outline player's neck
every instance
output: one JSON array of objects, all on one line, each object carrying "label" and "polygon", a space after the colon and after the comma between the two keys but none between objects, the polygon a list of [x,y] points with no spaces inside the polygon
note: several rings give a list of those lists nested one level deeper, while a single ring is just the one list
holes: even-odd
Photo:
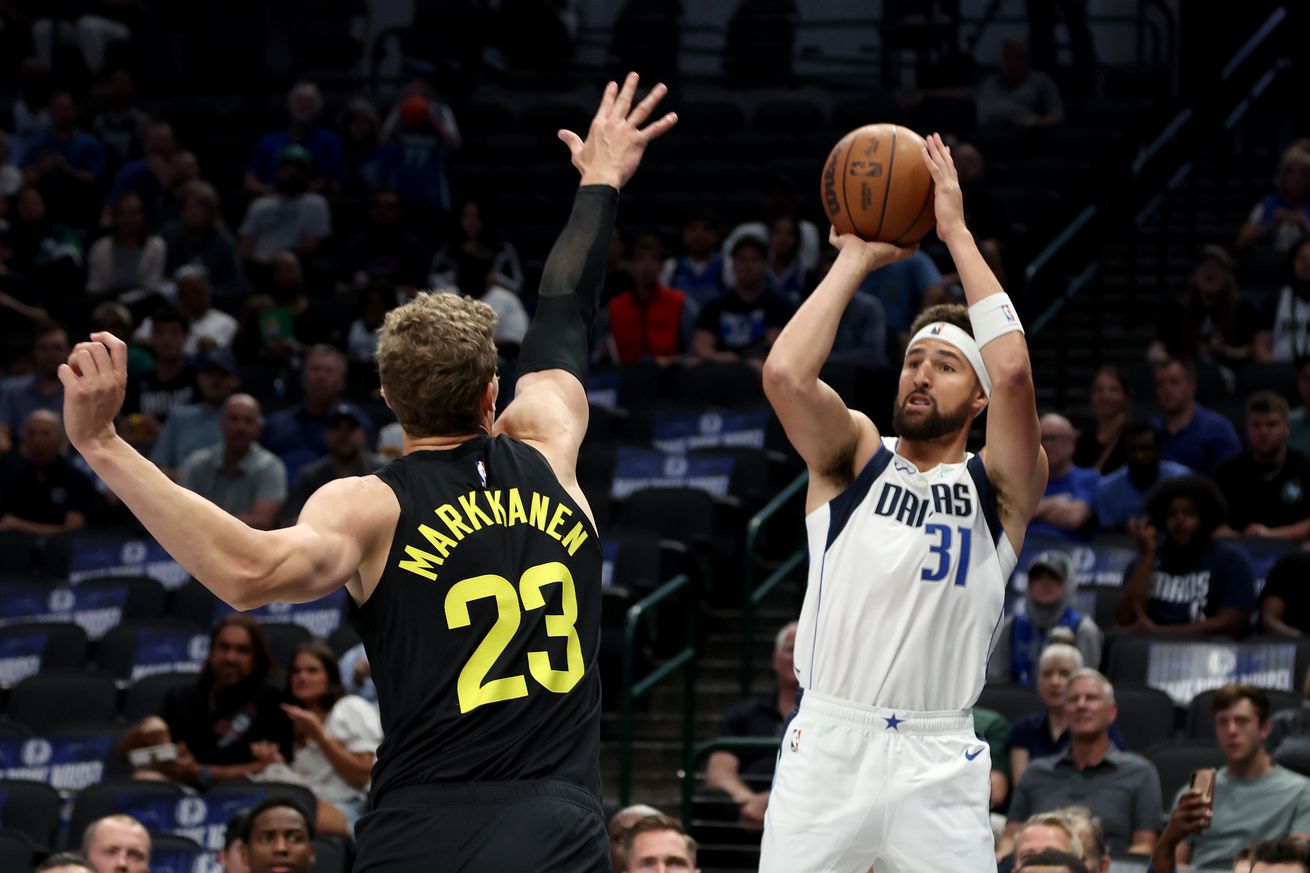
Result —
[{"label": "player's neck", "polygon": [[937,440],[919,441],[902,438],[897,441],[896,453],[912,463],[923,473],[942,464],[958,464],[964,460],[968,432],[966,428],[953,436],[948,436]]},{"label": "player's neck", "polygon": [[416,438],[410,438],[407,434],[403,439],[403,454],[407,455],[416,451],[431,450],[447,450],[455,448],[481,435],[480,433],[470,433],[461,435],[444,435]]}]

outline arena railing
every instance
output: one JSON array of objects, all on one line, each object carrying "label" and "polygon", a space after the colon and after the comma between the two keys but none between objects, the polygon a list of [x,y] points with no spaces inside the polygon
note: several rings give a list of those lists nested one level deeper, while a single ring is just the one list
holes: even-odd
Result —
[{"label": "arena railing", "polygon": [[692,825],[694,798],[697,780],[702,764],[712,753],[720,751],[751,751],[768,752],[777,750],[780,743],[779,738],[741,737],[723,736],[707,741],[696,746],[689,757],[687,766],[682,773],[682,782],[681,815],[684,827],[689,831]]},{"label": "arena railing", "polygon": [[742,593],[741,638],[741,691],[743,698],[750,697],[754,671],[755,612],[758,606],[779,584],[804,563],[807,557],[807,545],[803,542],[801,546],[790,554],[757,585],[755,579],[764,567],[764,558],[759,553],[762,532],[766,524],[792,503],[799,494],[803,494],[808,482],[808,474],[803,472],[766,504],[748,523],[745,540]]},{"label": "arena railing", "polygon": [[[627,806],[631,801],[633,758],[635,739],[636,703],[667,677],[679,669],[683,669],[683,704],[682,757],[686,763],[694,743],[696,714],[695,683],[700,606],[695,601],[695,587],[689,574],[681,574],[671,579],[628,609],[625,619],[619,761],[619,793],[621,804]],[[637,678],[637,638],[643,619],[671,598],[684,592],[687,601],[684,605],[686,617],[686,640],[684,646],[644,676]]]}]

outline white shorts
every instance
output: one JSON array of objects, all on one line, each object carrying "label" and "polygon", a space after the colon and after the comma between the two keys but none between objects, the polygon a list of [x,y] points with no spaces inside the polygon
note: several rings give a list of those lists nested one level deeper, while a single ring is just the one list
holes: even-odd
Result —
[{"label": "white shorts", "polygon": [[797,714],[784,735],[765,820],[760,873],[867,873],[871,866],[879,873],[995,873],[994,844],[989,814],[991,760],[987,745],[976,737],[970,712],[895,712],[805,691]]}]

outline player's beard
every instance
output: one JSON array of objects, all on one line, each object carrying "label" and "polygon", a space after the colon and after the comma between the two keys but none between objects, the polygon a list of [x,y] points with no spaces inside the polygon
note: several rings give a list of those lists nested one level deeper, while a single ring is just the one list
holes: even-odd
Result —
[{"label": "player's beard", "polygon": [[893,426],[899,437],[918,442],[927,442],[958,434],[969,422],[969,406],[967,402],[961,404],[958,408],[947,413],[943,413],[934,399],[930,398],[932,405],[927,414],[919,417],[911,417],[906,414],[907,408],[904,403],[898,402],[893,410]]}]

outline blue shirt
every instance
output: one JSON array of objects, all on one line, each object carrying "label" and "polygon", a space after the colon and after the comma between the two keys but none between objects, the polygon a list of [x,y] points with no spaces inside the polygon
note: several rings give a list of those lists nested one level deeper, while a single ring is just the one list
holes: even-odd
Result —
[{"label": "blue shirt", "polygon": [[222,442],[223,437],[220,425],[221,413],[219,409],[200,403],[195,403],[173,408],[164,422],[151,453],[151,461],[162,468],[177,469],[194,452]]},{"label": "blue shirt", "polygon": [[[1151,621],[1160,625],[1176,625],[1191,624],[1213,617],[1221,610],[1227,608],[1249,613],[1257,604],[1254,570],[1250,560],[1244,551],[1230,544],[1216,541],[1197,557],[1186,561],[1174,559],[1167,543],[1158,549],[1154,560],[1147,599],[1146,612]],[[1124,582],[1126,586],[1136,565],[1136,560],[1124,571]]]},{"label": "blue shirt", "polygon": [[[261,441],[263,445],[281,458],[286,468],[287,481],[294,482],[301,467],[324,456],[329,451],[325,439],[328,416],[314,416],[301,406],[275,412],[267,417]],[[357,406],[347,403],[365,427],[367,435],[367,445],[372,446],[375,435],[375,428],[370,418]],[[334,404],[332,410],[336,409],[338,404]]]},{"label": "blue shirt", "polygon": [[48,154],[60,154],[68,167],[83,172],[87,172],[98,178],[105,173],[107,159],[104,147],[96,137],[83,131],[77,131],[70,139],[61,138],[53,132],[49,132],[34,142],[25,153],[26,165],[30,167],[39,163],[41,158]]},{"label": "blue shirt", "polygon": [[1224,461],[1240,453],[1241,445],[1232,422],[1223,416],[1197,404],[1192,420],[1176,432],[1168,432],[1162,417],[1153,418],[1152,423],[1163,435],[1162,457],[1179,463],[1199,473],[1210,474]]},{"label": "blue shirt", "polygon": [[[1072,500],[1085,502],[1090,508],[1094,508],[1100,475],[1096,470],[1074,466],[1064,477],[1049,479],[1043,497],[1066,496]],[[1080,542],[1088,542],[1095,531],[1095,524],[1091,523],[1079,530],[1065,530],[1043,521],[1036,521],[1029,525],[1027,536],[1041,536]]]},{"label": "blue shirt", "polygon": [[140,196],[147,209],[151,209],[162,192],[158,179],[150,169],[146,160],[143,158],[130,161],[123,165],[115,176],[107,200],[111,204],[116,202],[126,192],[135,192]]},{"label": "blue shirt", "polygon": [[385,185],[397,191],[404,207],[440,211],[450,210],[450,195],[446,175],[447,147],[440,133],[433,129],[415,131],[400,131],[394,141],[384,150],[382,158],[382,178]]},{"label": "blue shirt", "polygon": [[[1103,529],[1125,528],[1130,519],[1142,514],[1142,506],[1145,494],[1136,487],[1129,476],[1127,467],[1123,467],[1103,478],[1097,488],[1095,509],[1099,526]],[[1158,481],[1184,476],[1191,472],[1188,468],[1174,461],[1162,460],[1159,464]]]},{"label": "blue shirt", "polygon": [[881,267],[869,274],[859,287],[858,291],[874,296],[882,303],[888,326],[899,333],[907,332],[922,307],[923,297],[929,288],[942,283],[942,276],[930,257],[921,251],[917,251],[910,258]]},{"label": "blue shirt", "polygon": [[279,154],[283,149],[294,143],[306,149],[311,155],[310,179],[325,178],[338,182],[347,181],[348,172],[340,141],[336,134],[324,129],[315,127],[310,129],[300,141],[293,141],[290,132],[285,130],[268,133],[261,137],[256,147],[249,169],[263,184],[272,185],[275,180]]},{"label": "blue shirt", "polygon": [[29,375],[12,377],[0,382],[0,424],[7,425],[15,443],[21,440],[23,423],[32,412],[39,410],[46,410],[54,412],[62,419],[64,392],[62,382],[52,394],[42,393],[36,374]]}]

